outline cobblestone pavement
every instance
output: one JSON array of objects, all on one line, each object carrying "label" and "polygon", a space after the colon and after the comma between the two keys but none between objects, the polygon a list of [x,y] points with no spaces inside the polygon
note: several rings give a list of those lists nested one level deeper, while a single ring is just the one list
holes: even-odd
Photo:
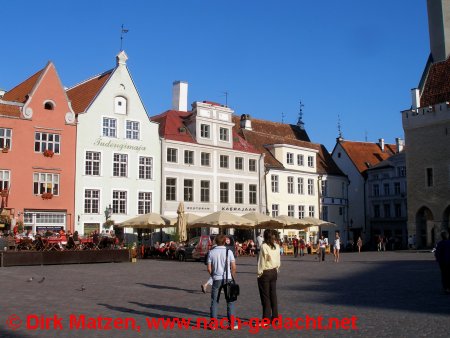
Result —
[{"label": "cobblestone pavement", "polygon": [[[1,295],[0,300],[0,337],[169,337],[255,336],[247,328],[237,331],[218,331],[193,330],[193,325],[187,330],[149,330],[146,324],[146,318],[174,317],[195,318],[209,316],[210,294],[202,294],[199,285],[207,279],[206,267],[203,263],[157,260],[142,260],[135,263],[19,267],[0,268]],[[263,337],[318,336],[413,337],[425,336],[436,337],[448,337],[450,328],[450,297],[441,292],[439,271],[431,253],[403,252],[342,253],[342,263],[332,263],[332,256],[327,255],[327,261],[319,263],[315,256],[306,256],[301,258],[283,257],[281,271],[277,283],[280,315],[294,318],[307,316],[346,317],[357,316],[357,330],[343,330],[311,331],[262,329],[256,334]],[[241,295],[236,305],[236,316],[246,319],[261,316],[261,310],[255,275],[256,259],[251,257],[238,258],[238,281],[241,287]],[[129,330],[93,330],[69,329],[70,315],[92,317],[133,318],[140,327],[140,332]],[[27,315],[32,326],[36,324],[36,318],[31,315],[62,318],[62,329],[25,329]],[[223,299],[220,305],[220,315],[225,315],[225,307]],[[18,326],[22,319],[22,327],[12,331],[11,326]]]}]

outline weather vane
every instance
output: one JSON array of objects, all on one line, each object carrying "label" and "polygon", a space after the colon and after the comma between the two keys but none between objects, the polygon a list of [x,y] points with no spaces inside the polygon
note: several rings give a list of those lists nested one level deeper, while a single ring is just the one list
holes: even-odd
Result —
[{"label": "weather vane", "polygon": [[124,34],[128,33],[129,30],[124,28],[124,26],[122,23],[121,28],[121,34],[120,41],[121,39],[120,46],[120,51],[123,51],[123,38]]},{"label": "weather vane", "polygon": [[225,97],[225,106],[228,107],[228,97],[229,93],[228,91],[224,91],[223,93]]},{"label": "weather vane", "polygon": [[343,136],[341,126],[341,122],[340,115],[338,112],[338,125],[337,123],[338,130],[338,134],[339,138],[343,138]]},{"label": "weather vane", "polygon": [[297,124],[299,126],[305,125],[304,124],[302,120],[303,118],[303,113],[304,103],[303,105],[302,100],[300,100],[299,103],[299,116]]}]

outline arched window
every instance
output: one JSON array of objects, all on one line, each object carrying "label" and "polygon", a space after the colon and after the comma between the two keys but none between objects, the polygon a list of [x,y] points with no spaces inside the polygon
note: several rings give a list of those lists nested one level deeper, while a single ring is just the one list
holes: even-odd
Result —
[{"label": "arched window", "polygon": [[126,115],[127,113],[127,99],[121,96],[116,96],[118,97],[115,97],[114,109],[114,113],[119,114]]},{"label": "arched window", "polygon": [[54,110],[55,105],[54,102],[50,101],[45,101],[44,104],[44,109],[47,110]]}]

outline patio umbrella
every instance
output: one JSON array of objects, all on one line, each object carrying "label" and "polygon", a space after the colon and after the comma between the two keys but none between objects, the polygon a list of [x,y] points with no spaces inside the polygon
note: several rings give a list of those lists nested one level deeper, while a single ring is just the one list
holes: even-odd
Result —
[{"label": "patio umbrella", "polygon": [[185,215],[185,211],[184,204],[185,203],[181,202],[180,203],[177,210],[178,217],[177,220],[177,232],[179,236],[179,241],[183,241],[187,240],[187,221]]},{"label": "patio umbrella", "polygon": [[142,229],[153,229],[166,227],[170,226],[170,220],[167,218],[160,215],[156,213],[147,213],[149,214],[144,214],[125,221],[120,223],[119,227],[127,228]]},{"label": "patio umbrella", "polygon": [[200,218],[189,223],[188,222],[188,227],[208,227],[231,228],[254,228],[255,222],[249,219],[239,216],[233,214],[225,211],[218,211]]},{"label": "patio umbrella", "polygon": [[309,226],[337,226],[337,224],[319,219],[317,218],[310,217],[306,217],[302,219],[303,222]]},{"label": "patio umbrella", "polygon": [[283,227],[283,223],[276,219],[267,215],[257,212],[251,212],[241,216],[243,217],[251,220],[255,222],[255,227],[258,228],[272,228],[270,229],[277,228],[281,228]]},{"label": "patio umbrella", "polygon": [[284,215],[281,215],[274,218],[280,221],[283,225],[284,230],[285,229],[293,229],[302,230],[308,228],[310,225],[303,220],[305,219],[301,219]]}]

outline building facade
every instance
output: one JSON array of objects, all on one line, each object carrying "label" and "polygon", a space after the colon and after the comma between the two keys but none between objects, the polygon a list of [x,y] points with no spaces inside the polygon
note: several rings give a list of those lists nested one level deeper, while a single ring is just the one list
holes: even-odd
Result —
[{"label": "building facade", "polygon": [[381,236],[388,240],[389,249],[397,249],[406,248],[408,235],[407,230],[407,201],[406,196],[407,192],[405,152],[401,152],[392,156],[367,170],[367,181],[368,193],[367,197],[369,225],[374,237]]},{"label": "building facade", "polygon": [[[127,56],[123,51],[117,55],[115,68],[102,74],[93,77],[74,86],[67,91],[78,118],[76,180],[75,208],[76,220],[76,229],[80,233],[89,233],[95,230],[109,230],[113,222],[119,223],[141,214],[160,211],[161,174],[160,170],[161,156],[161,145],[158,133],[158,125],[150,120],[126,64]],[[106,223],[106,216],[110,216],[110,222]],[[111,215],[105,215],[110,207]]]},{"label": "building facade", "polygon": [[410,108],[402,112],[402,120],[405,137],[408,146],[406,159],[408,186],[408,234],[416,238],[417,247],[431,247],[440,239],[439,232],[443,229],[449,229],[450,209],[450,201],[449,197],[450,183],[450,84],[448,80],[450,72],[450,61],[449,57],[450,49],[450,0],[434,0],[427,2],[431,53],[422,75],[418,88],[412,90],[412,104]]},{"label": "building facade", "polygon": [[44,68],[0,97],[0,163],[0,187],[2,198],[2,213],[6,219],[11,219],[12,225],[24,223],[25,226],[31,227],[34,233],[49,229],[58,230],[62,228],[73,231],[75,219],[74,211],[76,119],[55,67],[50,61]]},{"label": "building facade", "polygon": [[191,111],[187,111],[187,82],[174,82],[173,109],[150,119],[160,124],[159,130],[162,141],[162,213],[169,217],[175,217],[179,203],[183,200],[186,212],[202,216],[221,210],[240,215],[253,211],[261,212],[266,207],[262,196],[261,181],[262,156],[250,145],[236,133],[232,119],[233,110],[228,107],[212,102],[194,102]]},{"label": "building facade", "polygon": [[[299,218],[310,217],[319,218],[337,224],[337,227],[322,227],[321,231],[328,237],[334,238],[334,231],[345,233],[345,224],[347,203],[346,192],[347,179],[335,164],[324,146],[317,144],[311,143],[302,123],[291,125],[256,119],[251,119],[249,115],[242,115],[241,118],[235,117],[235,124],[239,126],[240,134],[259,151],[264,154],[266,195],[267,203],[266,213],[274,217],[284,215]],[[283,237],[291,238],[296,235],[302,237],[308,242],[316,243],[319,231],[319,227],[311,227],[304,231],[292,230],[280,230]]]}]

